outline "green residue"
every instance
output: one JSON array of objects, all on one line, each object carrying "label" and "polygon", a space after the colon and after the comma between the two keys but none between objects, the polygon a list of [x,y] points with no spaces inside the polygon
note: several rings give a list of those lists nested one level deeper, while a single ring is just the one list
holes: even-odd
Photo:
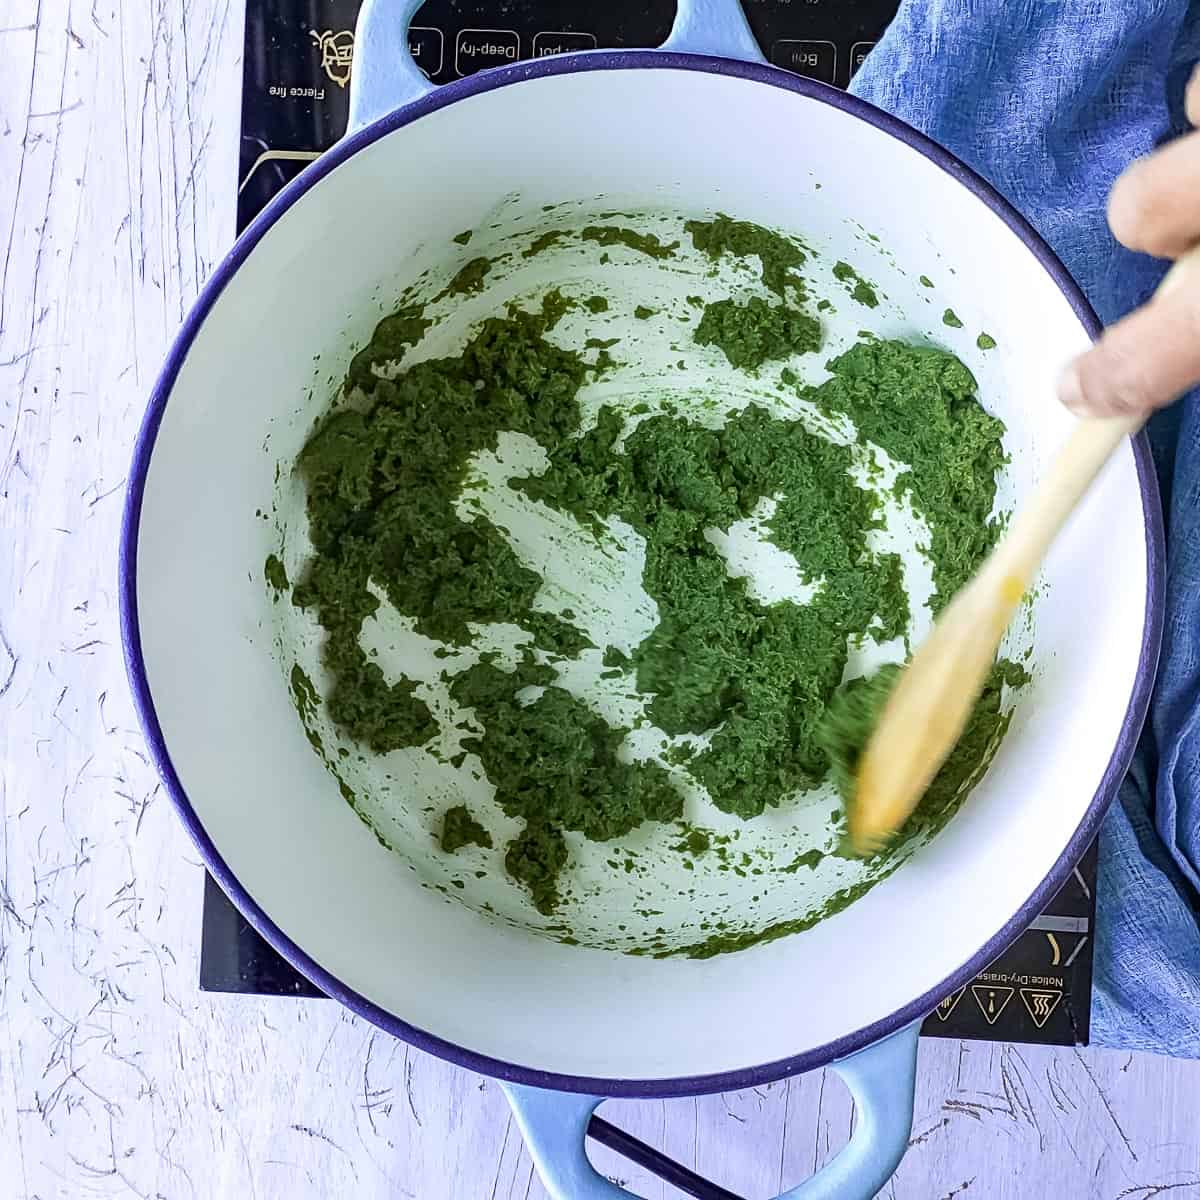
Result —
[{"label": "green residue", "polygon": [[492,837],[485,827],[475,819],[465,805],[457,805],[447,810],[443,817],[442,830],[439,841],[442,850],[447,853],[454,853],[463,846],[474,845],[488,849],[493,847]]},{"label": "green residue", "polygon": [[526,258],[532,257],[550,248],[563,238],[569,236],[569,231],[561,229],[547,231],[535,238],[527,248],[522,252],[522,256]]},{"label": "green residue", "polygon": [[672,847],[676,852],[689,854],[694,857],[700,857],[707,853],[712,847],[711,835],[703,829],[688,827],[681,841]]},{"label": "green residue", "polygon": [[289,586],[289,581],[284,564],[276,554],[272,553],[267,556],[264,566],[264,576],[269,586],[278,594],[287,590]]},{"label": "green residue", "polygon": [[472,237],[473,231],[468,229],[454,236],[453,241],[454,242],[460,245],[466,245]]},{"label": "green residue", "polygon": [[874,308],[878,306],[878,297],[873,287],[859,275],[851,265],[843,261],[835,263],[833,270],[834,277],[847,286],[847,290],[853,299],[867,307]]},{"label": "green residue", "polygon": [[640,304],[635,307],[634,314],[635,318],[639,320],[645,320],[655,315],[658,310]]},{"label": "green residue", "polygon": [[909,613],[906,590],[904,586],[903,559],[896,553],[881,553],[875,559],[875,568],[878,572],[877,586],[881,600],[877,623],[871,626],[868,632],[874,641],[881,644],[906,635]]},{"label": "green residue", "polygon": [[731,365],[744,369],[755,369],[765,361],[783,359],[796,354],[813,352],[820,347],[820,323],[814,318],[785,304],[772,305],[757,295],[743,304],[727,299],[707,304],[693,336],[698,345],[718,345]]},{"label": "green residue", "polygon": [[691,234],[695,248],[715,260],[726,254],[739,258],[759,257],[762,282],[769,289],[782,297],[789,286],[804,294],[804,280],[795,270],[806,261],[807,254],[795,240],[750,222],[734,220],[721,213],[710,221],[689,221],[685,223],[685,230]]},{"label": "green residue", "polygon": [[932,288],[935,286],[932,280],[927,276],[923,274],[919,276],[919,281],[922,286],[926,288]]},{"label": "green residue", "polygon": [[996,340],[989,334],[985,332],[981,332],[976,339],[977,348],[983,351],[989,351],[996,348],[997,344]]},{"label": "green residue", "polygon": [[344,387],[346,393],[356,387],[368,393],[374,389],[377,379],[374,368],[388,363],[401,361],[407,347],[420,341],[432,322],[423,316],[423,307],[407,305],[379,322],[368,345],[356,354],[352,360]]},{"label": "green residue", "polygon": [[[513,485],[593,526],[600,517],[619,516],[647,541],[643,587],[657,604],[661,623],[631,654],[639,692],[653,695],[648,716],[669,735],[712,732],[710,746],[693,757],[689,768],[721,809],[747,818],[822,780],[829,764],[815,738],[817,723],[845,668],[847,632],[865,633],[877,614],[888,627],[907,627],[908,604],[865,546],[866,531],[877,523],[876,500],[849,479],[853,451],[810,434],[798,420],[782,420],[751,404],[714,431],[677,416],[649,416],[626,438],[622,454],[614,449],[624,421],[614,409],[602,408],[594,429],[551,450],[549,471]],[[762,497],[784,496],[766,527],[769,539],[796,557],[806,578],[825,581],[811,604],[761,603],[752,597],[744,579],[733,579],[705,532],[748,517]]]},{"label": "green residue", "polygon": [[590,313],[597,314],[608,311],[609,303],[606,297],[598,295],[593,295],[583,300],[583,305]]},{"label": "green residue", "polygon": [[[366,584],[373,580],[400,612],[415,616],[418,632],[456,646],[470,643],[469,621],[509,620],[529,630],[537,645],[565,654],[576,653],[586,639],[564,621],[529,611],[541,577],[523,567],[503,539],[482,516],[467,524],[453,511],[472,451],[493,445],[500,429],[516,429],[537,437],[564,436],[579,418],[573,397],[589,371],[577,355],[552,346],[542,337],[551,322],[542,312],[487,319],[458,358],[423,361],[389,381],[372,376],[369,409],[338,408],[322,421],[297,460],[306,487],[310,537],[316,552],[292,595],[297,606],[313,610],[326,635],[320,656],[334,683],[326,701],[330,717],[353,738],[379,753],[427,742],[438,727],[409,679],[391,683],[358,643],[363,623],[379,605]],[[552,300],[543,310],[560,311]]]},{"label": "green residue", "polygon": [[783,869],[784,873],[793,874],[802,868],[807,869],[815,869],[826,856],[824,852],[815,848],[798,855]]},{"label": "green residue", "polygon": [[679,242],[664,244],[654,234],[642,234],[628,228],[613,226],[599,226],[593,225],[585,227],[580,236],[584,241],[592,241],[602,245],[622,244],[632,249],[655,259],[665,259],[673,257]]},{"label": "green residue", "polygon": [[942,319],[944,325],[949,327],[958,329],[963,327],[962,321],[952,309],[948,308],[944,311]]},{"label": "green residue", "polygon": [[874,876],[833,894],[823,905],[802,917],[776,923],[763,929],[749,928],[738,930],[725,929],[711,935],[702,941],[662,954],[655,957],[682,956],[694,959],[707,959],[720,954],[740,951],[813,928],[822,921],[847,907],[866,893],[899,866],[901,860],[897,860]]},{"label": "green residue", "polygon": [[551,915],[557,908],[560,901],[558,879],[568,862],[568,852],[564,836],[559,829],[545,824],[530,824],[509,844],[505,858],[505,869],[512,878],[526,887],[537,910],[544,915]]},{"label": "green residue", "polygon": [[[598,533],[619,518],[645,542],[642,586],[657,608],[659,624],[629,652],[606,647],[603,666],[631,674],[652,722],[670,736],[704,734],[709,742],[670,760],[706,788],[717,808],[747,819],[824,780],[836,759],[826,731],[827,711],[843,705],[848,642],[906,636],[911,616],[899,556],[873,552],[866,539],[882,523],[879,498],[851,478],[863,454],[752,403],[712,429],[676,412],[647,412],[627,431],[627,413],[605,406],[581,435],[580,389],[612,362],[601,342],[595,365],[546,337],[573,302],[553,290],[533,313],[515,307],[481,322],[458,354],[404,365],[403,356],[430,324],[412,305],[385,319],[352,364],[344,402],[320,422],[298,459],[314,552],[292,594],[321,624],[326,713],[345,735],[377,753],[428,744],[439,729],[414,680],[389,678],[359,644],[365,622],[377,615],[379,591],[424,636],[457,650],[472,645],[478,625],[514,624],[526,634],[519,663],[507,670],[491,655],[449,679],[451,697],[464,710],[461,749],[479,757],[499,809],[524,825],[504,849],[505,867],[544,915],[558,907],[570,854],[567,833],[608,842],[650,822],[678,822],[684,801],[667,771],[652,761],[627,761],[626,729],[611,726],[559,683],[559,667],[592,645],[573,617],[533,611],[543,578],[523,565],[501,531],[464,494],[470,460],[511,430],[539,443],[550,465],[508,485]],[[946,352],[869,339],[829,363],[830,378],[816,389],[785,381],[821,411],[850,417],[861,436],[905,465],[895,485],[929,526],[937,606],[970,575],[996,538],[991,518],[1004,427],[977,404],[973,377]],[[796,308],[788,302],[720,300],[705,306],[695,340],[719,346],[733,365],[747,368],[819,348],[819,322]],[[764,499],[776,502],[761,535],[795,559],[802,579],[817,588],[810,602],[762,601],[745,578],[734,577],[708,534],[749,518]],[[800,244],[757,226],[723,217],[687,224],[696,246],[711,256],[757,256],[770,291],[802,290]],[[1005,727],[998,686],[984,695],[958,766],[959,779],[976,778]],[[676,247],[617,226],[588,226],[582,237],[666,259]],[[460,805],[443,817],[442,846],[491,845],[487,831]],[[832,898],[820,913],[752,934],[761,941],[807,926],[872,887],[873,879]],[[685,952],[699,957],[748,944],[752,933],[725,928]],[[321,699],[299,666],[291,679],[296,705],[307,722]],[[481,288],[488,260],[476,259],[455,276],[457,292]],[[695,859],[719,841],[690,827],[676,848]],[[932,796],[922,812],[952,813],[957,793]],[[744,876],[762,868],[715,851],[724,867]],[[375,368],[399,360],[400,373],[383,380]],[[608,302],[593,296],[583,306],[600,313]],[[810,850],[793,867],[817,865]]]},{"label": "green residue", "polygon": [[[496,802],[508,816],[523,818],[531,825],[548,825],[580,832],[593,841],[607,841],[630,832],[646,820],[665,821],[678,819],[683,802],[664,769],[653,763],[619,761],[617,751],[627,731],[611,727],[565,689],[554,685],[552,668],[526,664],[509,674],[488,663],[480,663],[457,676],[450,691],[459,703],[472,707],[485,733],[463,739],[463,748],[478,754],[490,781],[496,786]],[[514,694],[532,685],[545,688],[533,702],[521,704]]]},{"label": "green residue", "polygon": [[956,357],[942,350],[894,341],[863,341],[829,364],[833,377],[807,395],[823,409],[851,417],[862,438],[880,447],[896,461],[909,466],[897,476],[895,492],[909,495],[917,512],[924,516],[932,533],[929,551],[936,591],[932,604],[936,612],[967,580],[995,543],[998,529],[991,519],[996,493],[996,475],[1006,460],[1002,445],[1004,425],[978,405],[973,375]]},{"label": "green residue", "polygon": [[440,299],[450,296],[479,293],[482,289],[484,281],[492,266],[491,260],[485,257],[477,257],[467,262],[454,276],[436,299]]},{"label": "green residue", "polygon": [[320,694],[307,673],[296,662],[293,666],[290,676],[290,686],[294,704],[300,717],[307,727],[320,707]]}]

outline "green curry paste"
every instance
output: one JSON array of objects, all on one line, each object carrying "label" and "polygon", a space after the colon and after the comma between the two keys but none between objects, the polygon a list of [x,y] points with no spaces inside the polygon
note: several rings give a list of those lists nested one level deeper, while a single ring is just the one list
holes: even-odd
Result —
[{"label": "green curry paste", "polygon": [[707,304],[693,336],[698,345],[715,345],[722,350],[730,364],[738,368],[754,370],[765,361],[785,359],[793,355],[815,351],[820,346],[820,326],[816,319],[785,304],[772,305],[757,295],[743,304],[727,299]]},{"label": "green curry paste", "polygon": [[[715,429],[670,412],[646,413],[631,429],[625,413],[605,406],[582,434],[579,392],[611,360],[558,346],[546,336],[572,306],[603,312],[602,297],[573,302],[552,290],[536,312],[515,307],[481,322],[458,354],[404,365],[403,357],[430,325],[418,306],[388,316],[350,366],[342,403],[320,422],[298,458],[314,552],[291,594],[325,631],[320,658],[330,681],[327,714],[346,735],[377,753],[429,744],[440,727],[412,680],[390,682],[359,642],[363,625],[379,608],[374,587],[424,635],[454,649],[472,646],[474,625],[511,624],[525,633],[519,663],[507,670],[490,654],[449,678],[450,695],[464,713],[462,749],[478,756],[501,811],[524,827],[503,849],[504,866],[544,915],[556,911],[570,854],[567,832],[602,843],[629,833],[644,823],[680,821],[684,799],[665,767],[618,753],[629,730],[610,725],[559,683],[559,667],[592,645],[573,620],[532,610],[542,581],[483,514],[458,515],[471,456],[496,448],[502,432],[523,433],[543,447],[549,466],[508,485],[600,534],[614,517],[629,525],[646,545],[642,586],[658,608],[658,625],[629,653],[603,646],[603,665],[635,682],[652,722],[667,735],[706,735],[694,754],[670,760],[706,789],[715,807],[747,820],[832,776],[843,791],[894,668],[843,686],[849,639],[906,637],[911,618],[900,557],[871,550],[867,534],[882,525],[880,497],[851,478],[862,447],[835,443],[752,402]],[[850,418],[860,435],[903,465],[894,487],[929,527],[936,610],[966,580],[995,541],[994,505],[1004,426],[980,407],[968,368],[945,351],[868,338],[830,362],[827,382],[806,388],[787,370],[781,384],[824,412]],[[759,258],[763,285],[780,298],[706,303],[693,334],[743,370],[819,349],[820,323],[802,311],[806,251],[793,239],[723,216],[685,226],[702,254]],[[965,736],[913,818],[917,826],[946,820],[1004,732],[1001,687],[1021,683],[1018,667],[998,665]],[[806,603],[759,598],[750,580],[734,575],[710,533],[760,519],[762,536],[793,558],[813,595]],[[493,838],[462,804],[445,811],[439,841],[447,853],[469,844],[490,850]],[[604,245],[621,243],[653,258],[671,257],[677,245],[616,226],[587,226],[578,237]],[[683,951],[700,957],[745,945],[749,934],[724,929]],[[489,269],[487,259],[472,259],[446,287],[450,294],[478,291]],[[708,835],[692,830],[679,846],[694,856],[709,849]],[[554,229],[529,246],[533,254],[568,234]],[[814,868],[825,854],[814,850],[787,869]],[[286,575],[268,563],[271,586],[287,587]],[[792,931],[791,924],[756,934],[754,941]],[[386,379],[376,369],[398,360],[400,372]],[[847,904],[859,893],[851,887],[828,903]],[[849,267],[845,282],[870,290]]]},{"label": "green curry paste", "polygon": [[447,810],[443,817],[442,832],[439,841],[442,850],[447,853],[453,853],[462,847],[468,845],[475,845],[490,850],[494,845],[490,834],[482,824],[473,817],[465,805],[456,805]]}]

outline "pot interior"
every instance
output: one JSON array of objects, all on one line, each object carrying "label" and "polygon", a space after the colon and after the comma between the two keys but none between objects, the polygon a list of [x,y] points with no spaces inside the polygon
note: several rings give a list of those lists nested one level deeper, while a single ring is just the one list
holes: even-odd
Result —
[{"label": "pot interior", "polygon": [[[681,220],[719,211],[796,235],[816,251],[817,272],[845,258],[884,298],[869,312],[845,299],[827,320],[827,349],[806,368],[818,383],[825,358],[861,330],[947,346],[971,367],[984,405],[1004,420],[1009,458],[998,503],[1007,509],[1031,486],[1070,426],[1052,395],[1057,368],[1088,340],[1080,319],[1046,268],[1001,219],[951,175],[891,135],[824,100],[747,78],[657,66],[538,76],[465,98],[379,137],[308,188],[268,230],[222,290],[185,353],[152,449],[138,534],[138,617],[149,690],[168,756],[198,823],[265,918],[340,983],[416,1029],[502,1062],[562,1075],[648,1080],[717,1074],[790,1057],[868,1027],[939,985],[1000,931],[1052,869],[1101,788],[1136,682],[1147,610],[1146,519],[1132,450],[1120,454],[1057,547],[1009,652],[1027,654],[1033,682],[1019,694],[1010,730],[986,776],[944,831],[906,846],[903,865],[843,911],[779,942],[705,960],[636,958],[603,949],[661,928],[685,946],[706,912],[752,913],[762,926],[812,911],[839,889],[873,879],[873,867],[835,858],[791,875],[777,869],[823,836],[836,802],[827,790],[744,823],[706,809],[698,824],[739,836],[738,850],[766,856],[766,876],[719,874],[667,851],[678,828],[645,826],[620,843],[655,864],[623,885],[604,863],[613,847],[573,842],[581,884],[573,918],[589,946],[562,945],[547,937],[523,893],[495,871],[476,880],[471,859],[433,851],[439,781],[407,750],[374,760],[345,769],[387,850],[345,802],[298,721],[287,679],[294,662],[319,680],[317,629],[263,585],[263,560],[281,548],[293,573],[306,557],[302,486],[288,470],[373,326],[421,275],[446,280],[474,255],[501,255],[549,228],[616,212],[667,240]],[[678,357],[659,318],[636,320],[624,310],[639,301],[668,313],[696,290],[711,299],[754,284],[683,260],[673,276],[617,246],[606,264],[577,244],[496,270],[485,290],[449,307],[421,355],[450,352],[477,320],[560,281],[568,292],[629,297],[600,336],[619,336],[625,367],[595,385],[587,403],[628,405]],[[681,403],[701,391],[731,408],[763,397],[764,386],[690,344],[671,387]],[[614,629],[638,622],[634,589],[603,588]],[[381,619],[373,635],[385,659],[399,632]],[[317,735],[332,746],[338,735],[317,717]],[[897,513],[897,541],[918,536]],[[975,342],[984,330],[998,345],[985,353]],[[897,659],[902,644],[869,652]]]}]

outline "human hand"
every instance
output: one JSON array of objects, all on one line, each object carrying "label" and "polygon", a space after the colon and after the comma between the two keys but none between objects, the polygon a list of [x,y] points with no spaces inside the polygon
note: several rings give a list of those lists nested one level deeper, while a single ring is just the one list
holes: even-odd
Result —
[{"label": "human hand", "polygon": [[[1081,417],[1148,416],[1200,382],[1200,272],[1196,273],[1105,330],[1096,345],[1070,363],[1059,380],[1059,395],[1064,404]],[[1200,241],[1200,128],[1133,164],[1116,180],[1108,204],[1108,221],[1117,240],[1130,249],[1166,259],[1177,259]],[[1200,127],[1200,72],[1198,68],[1189,82],[1186,97],[1187,117],[1193,126]]]}]

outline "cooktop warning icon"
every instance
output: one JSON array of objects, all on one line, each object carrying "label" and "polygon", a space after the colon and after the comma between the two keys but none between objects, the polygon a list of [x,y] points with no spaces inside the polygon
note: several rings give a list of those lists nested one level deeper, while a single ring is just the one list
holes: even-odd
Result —
[{"label": "cooktop warning icon", "polygon": [[321,32],[310,30],[310,35],[321,54],[321,66],[330,80],[344,88],[349,81],[352,63],[354,43],[353,31],[347,30],[336,32],[329,30]]},{"label": "cooktop warning icon", "polygon": [[943,999],[935,1010],[937,1017],[944,1022],[948,1019],[961,999],[966,990],[965,985]]},{"label": "cooktop warning icon", "polygon": [[1015,989],[1011,987],[972,984],[971,989],[976,1002],[989,1025],[995,1024],[1014,994]]},{"label": "cooktop warning icon", "polygon": [[1039,1029],[1043,1028],[1057,1007],[1062,998],[1063,992],[1057,989],[1044,989],[1022,988],[1021,993],[1022,1000],[1031,1018]]}]

